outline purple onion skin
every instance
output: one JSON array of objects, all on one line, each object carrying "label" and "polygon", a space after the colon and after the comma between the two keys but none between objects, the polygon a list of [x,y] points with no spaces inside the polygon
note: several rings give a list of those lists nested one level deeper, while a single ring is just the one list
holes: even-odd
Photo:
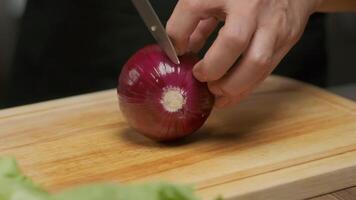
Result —
[{"label": "purple onion skin", "polygon": [[120,108],[129,125],[138,132],[152,139],[159,141],[168,141],[178,139],[193,133],[201,127],[208,117],[212,109],[214,102],[214,97],[209,91],[206,83],[202,83],[196,80],[192,73],[192,69],[198,58],[193,55],[183,55],[180,59],[181,64],[174,64],[161,49],[158,45],[149,45],[136,52],[127,62],[124,66],[119,77],[118,87],[117,88]]}]

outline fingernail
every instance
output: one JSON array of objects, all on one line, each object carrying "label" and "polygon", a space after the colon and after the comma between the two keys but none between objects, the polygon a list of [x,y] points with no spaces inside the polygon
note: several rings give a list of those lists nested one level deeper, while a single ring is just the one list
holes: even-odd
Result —
[{"label": "fingernail", "polygon": [[227,97],[220,97],[216,100],[215,105],[215,107],[218,108],[222,108],[228,105],[230,101]]}]

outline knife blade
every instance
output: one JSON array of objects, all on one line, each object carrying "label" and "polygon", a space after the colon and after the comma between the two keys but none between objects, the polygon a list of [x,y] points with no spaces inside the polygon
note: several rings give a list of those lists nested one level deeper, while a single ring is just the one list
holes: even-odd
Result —
[{"label": "knife blade", "polygon": [[132,2],[136,8],[139,14],[153,36],[159,45],[167,55],[170,59],[170,60],[176,64],[179,64],[180,62],[175,49],[161,22],[158,16],[153,8],[151,4],[148,0],[132,0]]}]

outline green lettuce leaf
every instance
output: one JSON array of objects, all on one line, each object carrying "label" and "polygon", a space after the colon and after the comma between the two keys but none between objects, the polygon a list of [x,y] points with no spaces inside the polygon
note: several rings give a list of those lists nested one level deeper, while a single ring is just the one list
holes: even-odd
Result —
[{"label": "green lettuce leaf", "polygon": [[0,200],[199,200],[194,194],[194,191],[192,187],[162,182],[149,183],[132,185],[122,185],[110,183],[94,184],[76,187],[63,191],[63,192],[51,195],[33,182],[30,179],[23,175],[14,158],[5,157],[7,158],[0,158]]},{"label": "green lettuce leaf", "polygon": [[54,196],[54,200],[77,200],[81,199],[90,200],[103,200],[101,199],[110,200],[172,200],[199,200],[194,196],[192,187],[174,185],[172,184],[160,182],[154,183],[149,183],[137,185],[127,185],[105,184],[96,184],[84,186],[81,186],[77,188],[70,189]]},{"label": "green lettuce leaf", "polygon": [[12,158],[7,157],[3,158],[0,158],[0,200],[48,200],[50,196],[47,192],[43,190],[29,179],[23,175],[18,167],[16,161]]}]

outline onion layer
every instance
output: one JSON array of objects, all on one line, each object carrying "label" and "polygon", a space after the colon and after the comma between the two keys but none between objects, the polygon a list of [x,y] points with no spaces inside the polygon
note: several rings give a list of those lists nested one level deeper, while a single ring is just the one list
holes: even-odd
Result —
[{"label": "onion layer", "polygon": [[177,65],[172,62],[160,48],[158,45],[150,45],[141,49],[132,56],[124,66],[119,77],[119,81],[117,89],[119,98],[119,103],[121,111],[131,127],[142,134],[155,140],[164,141],[177,139],[190,134],[194,132],[202,126],[208,117],[212,109],[214,98],[207,88],[207,84],[197,81],[193,76],[192,69],[198,58],[192,55],[187,55],[180,57],[181,64]]}]

